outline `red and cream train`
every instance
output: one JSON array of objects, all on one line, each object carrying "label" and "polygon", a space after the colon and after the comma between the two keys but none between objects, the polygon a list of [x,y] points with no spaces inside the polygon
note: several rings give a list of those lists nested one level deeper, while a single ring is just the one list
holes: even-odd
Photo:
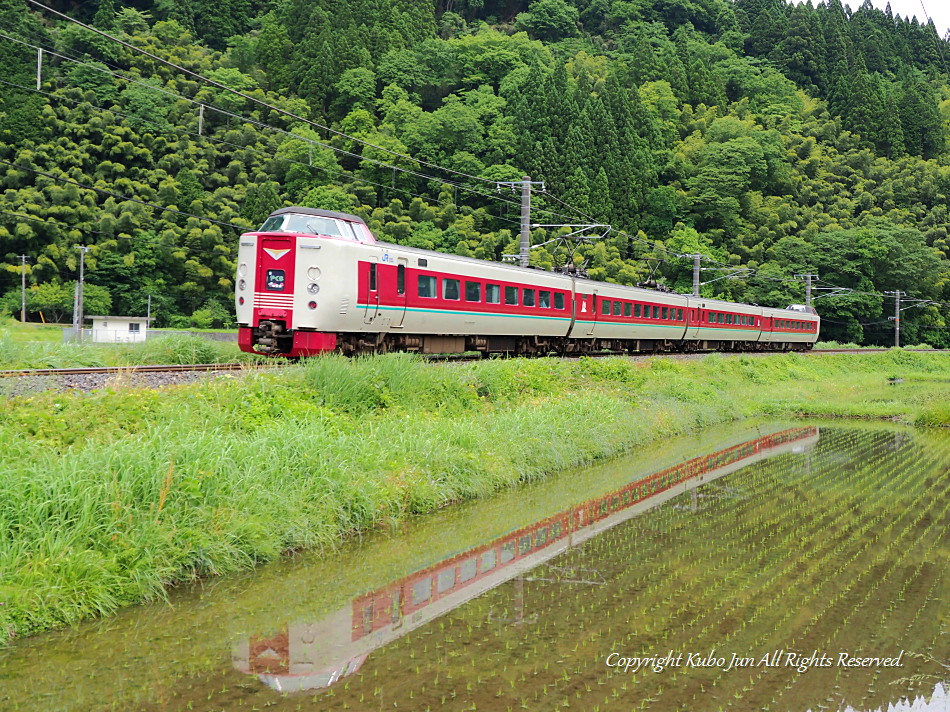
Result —
[{"label": "red and cream train", "polygon": [[578,277],[377,242],[364,221],[354,215],[291,206],[273,212],[259,230],[241,235],[236,280],[236,308],[241,350],[290,357],[309,356],[336,350],[346,354],[392,351],[415,351],[425,353],[481,352],[522,354],[615,352],[809,350],[818,338],[819,318],[810,307],[777,309],[605,283]]}]

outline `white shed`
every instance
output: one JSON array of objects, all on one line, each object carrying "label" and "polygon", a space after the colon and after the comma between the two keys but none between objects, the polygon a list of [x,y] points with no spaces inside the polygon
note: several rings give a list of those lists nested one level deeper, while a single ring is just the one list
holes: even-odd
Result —
[{"label": "white shed", "polygon": [[93,342],[106,343],[143,342],[146,341],[149,318],[145,317],[115,316],[90,316],[92,323]]}]

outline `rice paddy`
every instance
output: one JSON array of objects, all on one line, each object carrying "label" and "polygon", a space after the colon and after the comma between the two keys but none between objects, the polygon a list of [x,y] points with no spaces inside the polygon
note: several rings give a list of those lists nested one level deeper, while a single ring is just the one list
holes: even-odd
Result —
[{"label": "rice paddy", "polygon": [[[651,445],[630,456],[397,525],[348,544],[334,557],[301,556],[240,575],[172,592],[168,604],[130,609],[104,621],[18,642],[0,654],[0,708],[14,710],[365,710],[757,710],[882,709],[905,698],[936,696],[950,676],[950,433],[881,423],[801,421],[737,424]],[[647,664],[619,662],[653,657]]]}]

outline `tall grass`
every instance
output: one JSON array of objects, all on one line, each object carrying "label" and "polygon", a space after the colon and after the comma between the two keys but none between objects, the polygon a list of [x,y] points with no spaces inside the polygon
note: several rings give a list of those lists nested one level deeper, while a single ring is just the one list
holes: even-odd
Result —
[{"label": "tall grass", "polygon": [[7,369],[32,368],[61,368],[91,366],[115,366],[157,364],[190,364],[259,361],[259,357],[241,352],[236,343],[218,342],[187,335],[175,335],[151,337],[145,342],[125,344],[101,344],[86,342],[57,343],[49,341],[21,341],[14,338],[9,330],[0,327],[0,368]]},{"label": "tall grass", "polygon": [[[344,534],[542,478],[548,473],[621,453],[640,443],[747,416],[803,414],[919,418],[947,400],[950,360],[944,355],[896,351],[862,356],[709,357],[698,361],[595,359],[568,361],[542,359],[432,365],[404,355],[349,360],[329,357],[275,373],[251,374],[242,379],[200,383],[165,392],[121,390],[91,394],[45,394],[0,402],[0,631],[8,636],[23,635],[106,613],[133,602],[161,597],[167,586],[198,577],[232,572],[295,549],[333,546]],[[886,385],[892,375],[906,379],[900,387]]]}]

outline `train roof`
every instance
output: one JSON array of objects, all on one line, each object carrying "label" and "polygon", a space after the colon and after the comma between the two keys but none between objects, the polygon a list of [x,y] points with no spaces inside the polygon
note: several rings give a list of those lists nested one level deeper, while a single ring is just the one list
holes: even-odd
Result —
[{"label": "train roof", "polygon": [[356,215],[344,213],[300,206],[290,206],[273,211],[270,216],[282,215],[291,213],[346,220],[366,224],[364,220]]},{"label": "train roof", "polygon": [[[803,308],[793,308],[800,305],[793,305],[786,308],[764,306],[704,297],[697,297],[691,294],[684,294],[654,290],[648,288],[594,281],[584,278],[578,278],[579,283],[602,284],[642,293],[648,295],[697,300],[724,308],[737,307],[759,308],[775,312],[796,311],[807,320],[809,315],[818,318],[815,311],[812,307],[802,315]],[[429,257],[433,255],[455,261],[484,265],[489,264],[494,267],[501,267],[523,273],[543,274],[547,276],[569,278],[565,274],[522,267],[508,263],[501,263],[447,253],[443,253],[391,243],[377,242],[376,247],[391,248]],[[274,210],[269,216],[289,214],[301,214],[356,222],[366,225],[365,221],[356,215],[301,206],[290,206]]]}]

